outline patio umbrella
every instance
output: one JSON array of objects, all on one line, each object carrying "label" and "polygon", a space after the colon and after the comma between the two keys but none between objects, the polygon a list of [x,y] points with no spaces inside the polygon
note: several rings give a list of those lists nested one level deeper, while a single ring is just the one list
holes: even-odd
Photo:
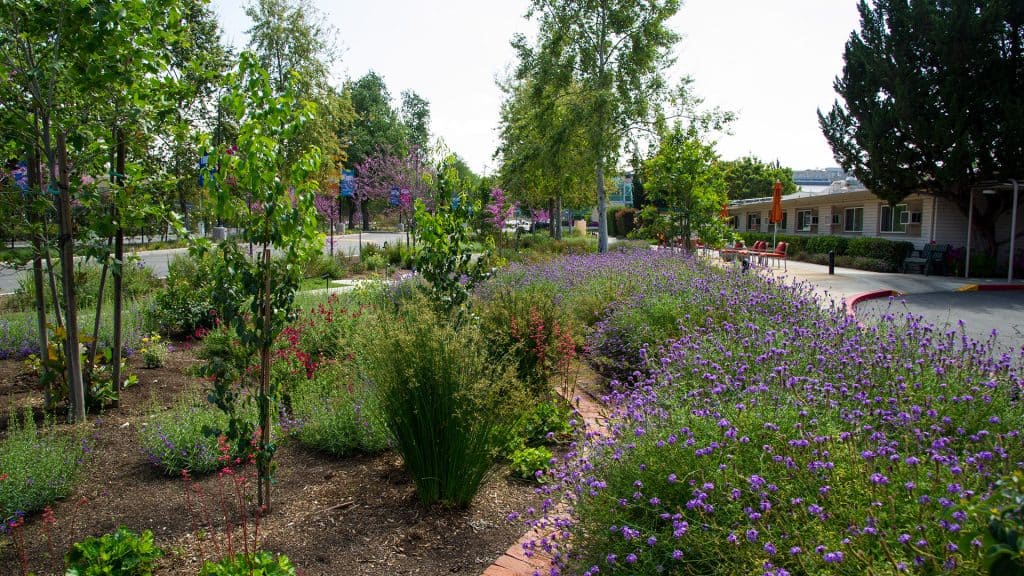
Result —
[{"label": "patio umbrella", "polygon": [[777,233],[778,224],[783,220],[782,199],[782,184],[777,179],[773,186],[773,197],[771,210],[769,216],[769,222],[773,224],[773,247],[775,244]]}]

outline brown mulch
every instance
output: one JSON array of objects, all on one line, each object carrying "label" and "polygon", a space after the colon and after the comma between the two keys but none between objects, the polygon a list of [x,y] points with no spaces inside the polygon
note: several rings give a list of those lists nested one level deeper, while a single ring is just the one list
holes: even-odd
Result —
[{"label": "brown mulch", "polygon": [[[532,485],[511,479],[505,469],[497,468],[466,511],[422,506],[416,499],[413,484],[394,453],[340,459],[311,452],[295,442],[283,442],[274,459],[278,465],[273,490],[273,510],[259,522],[261,548],[286,555],[305,575],[479,574],[520,536],[523,528],[506,520],[507,514],[540,504]],[[221,493],[230,498],[231,482],[215,475],[197,480],[204,495],[204,507],[193,501],[190,514],[182,478],[167,478],[150,466],[137,440],[137,432],[152,412],[169,408],[181,393],[199,384],[184,371],[196,361],[189,351],[174,351],[163,368],[152,370],[138,369],[139,384],[123,392],[121,406],[89,418],[89,460],[73,494],[52,506],[58,522],[51,533],[58,556],[68,541],[114,531],[121,524],[134,531],[151,530],[167,555],[160,561],[157,575],[195,575],[203,559],[214,554],[212,537],[222,552],[226,546]],[[20,362],[0,361],[0,413],[5,421],[11,406],[42,408],[42,396]],[[49,558],[45,526],[37,513],[23,527],[30,569],[38,574],[60,573],[61,564]],[[9,539],[0,534],[0,576],[20,574],[19,563]],[[208,514],[217,527],[209,532],[194,529]],[[233,547],[240,550],[241,532],[235,529]],[[232,522],[237,525],[237,513],[231,511]]]}]

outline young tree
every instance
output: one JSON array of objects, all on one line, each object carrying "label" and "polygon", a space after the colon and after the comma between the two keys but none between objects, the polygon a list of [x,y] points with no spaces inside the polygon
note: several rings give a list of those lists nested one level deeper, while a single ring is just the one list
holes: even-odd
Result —
[{"label": "young tree", "polygon": [[664,131],[660,139],[657,151],[646,163],[645,171],[648,176],[648,194],[655,200],[663,201],[672,215],[677,216],[681,234],[689,250],[691,233],[696,232],[702,239],[718,238],[723,231],[719,215],[722,207],[727,201],[725,178],[712,144],[704,142],[698,130],[693,125],[685,127],[677,121],[672,128]]},{"label": "young tree", "polygon": [[781,167],[778,162],[766,164],[753,156],[747,156],[736,160],[720,162],[725,179],[729,198],[731,200],[768,197],[772,195],[774,183],[778,180],[783,186],[783,195],[790,194],[796,192],[796,187],[791,169]]},{"label": "young tree", "polygon": [[653,124],[667,92],[662,72],[673,60],[670,53],[679,36],[667,27],[667,20],[679,10],[680,0],[532,0],[528,16],[539,20],[537,47],[530,48],[521,37],[515,41],[522,65],[531,70],[538,90],[549,93],[552,98],[572,97],[576,106],[576,116],[585,130],[590,160],[593,167],[599,215],[599,252],[608,251],[608,240],[606,216],[607,194],[604,179],[605,170],[616,163],[623,139],[637,128]]},{"label": "young tree", "polygon": [[77,177],[99,167],[106,154],[98,149],[112,150],[111,125],[148,107],[159,93],[160,73],[164,68],[166,46],[172,42],[180,27],[180,3],[174,0],[156,0],[144,3],[122,3],[109,0],[87,2],[1,0],[0,5],[0,76],[9,81],[3,83],[4,105],[17,118],[19,138],[31,157],[39,157],[47,172],[37,180],[57,200],[60,236],[58,240],[63,270],[66,366],[70,392],[71,417],[77,421],[85,419],[85,393],[78,350],[77,304],[72,286],[74,249],[71,203],[79,182],[70,174],[74,170]]},{"label": "young tree", "polygon": [[426,150],[430,143],[430,103],[412,90],[402,91],[401,97],[402,101],[400,113],[400,117],[406,131],[406,140],[409,148],[417,147],[421,150]]},{"label": "young tree", "polygon": [[[947,1],[863,0],[858,4],[861,17],[860,31],[852,33],[844,52],[845,67],[833,86],[841,98],[826,115],[819,111],[819,123],[840,164],[880,197],[894,203],[917,191],[953,201],[966,215],[973,189],[985,182],[1024,178],[1024,69],[1024,3],[995,0],[951,0]],[[1001,194],[974,204],[974,221],[993,254],[996,250],[995,221],[1009,206]]]},{"label": "young tree", "polygon": [[[257,406],[258,420],[253,423],[237,405],[242,399],[233,382],[215,361],[209,368],[215,384],[210,398],[230,417],[229,429],[225,432],[238,455],[252,455],[259,471],[259,504],[270,507],[272,460],[276,447],[272,439],[272,416],[276,413],[279,391],[270,378],[271,350],[274,340],[294,314],[294,300],[303,264],[321,251],[322,236],[318,233],[314,198],[319,186],[315,178],[320,169],[321,151],[311,146],[296,156],[289,140],[300,135],[303,124],[315,118],[315,104],[298,99],[288,83],[274,91],[270,77],[251,53],[242,53],[237,73],[230,79],[232,90],[225,98],[225,110],[240,123],[237,145],[222,144],[212,149],[210,169],[204,176],[215,195],[217,215],[240,224],[241,243],[221,242],[214,249],[217,259],[214,298],[222,320],[235,331],[246,350],[259,358],[259,375],[243,374],[241,383]],[[239,246],[249,241],[263,250],[251,259]],[[259,208],[254,210],[232,190],[232,181]],[[200,254],[212,248],[205,239],[194,240],[192,248]],[[208,133],[201,139],[202,150],[210,150],[213,140]],[[272,249],[282,255],[272,260]]]}]

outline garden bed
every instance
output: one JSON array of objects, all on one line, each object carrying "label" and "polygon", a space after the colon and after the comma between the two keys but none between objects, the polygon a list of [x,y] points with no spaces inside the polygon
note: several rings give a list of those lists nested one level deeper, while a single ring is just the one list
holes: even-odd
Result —
[{"label": "garden bed", "polygon": [[[479,574],[521,535],[521,528],[506,521],[507,514],[539,503],[532,485],[512,479],[501,467],[492,472],[468,510],[423,507],[418,503],[412,482],[394,453],[338,459],[314,453],[293,442],[285,442],[277,452],[273,511],[261,521],[259,529],[262,548],[287,555],[303,574]],[[114,531],[121,524],[136,532],[151,529],[166,554],[159,562],[158,574],[196,574],[202,558],[211,556],[211,541],[198,542],[193,522],[202,522],[187,511],[184,480],[166,477],[150,465],[138,442],[138,432],[152,413],[169,408],[179,396],[198,383],[184,372],[195,360],[190,350],[171,351],[164,368],[137,371],[140,383],[124,392],[120,407],[89,418],[88,431],[89,457],[72,495],[52,506],[57,522],[52,530],[55,550],[63,550],[67,542]],[[11,407],[42,407],[42,395],[23,374],[22,362],[4,361],[0,363],[0,412],[6,422]],[[45,524],[39,515],[31,515],[22,530],[30,569],[39,574],[56,573],[60,563],[49,561]],[[196,480],[204,493],[209,511],[223,538],[223,516],[217,496],[222,487],[217,474]],[[19,574],[19,563],[8,538],[0,539],[0,575]]]}]

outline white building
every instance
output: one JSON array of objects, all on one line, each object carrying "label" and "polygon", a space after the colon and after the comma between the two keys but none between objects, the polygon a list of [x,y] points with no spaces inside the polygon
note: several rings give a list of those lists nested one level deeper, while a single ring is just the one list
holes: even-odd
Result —
[{"label": "white building", "polygon": [[[956,248],[967,246],[968,219],[954,203],[930,195],[914,194],[895,206],[891,206],[858,183],[842,181],[817,190],[805,190],[783,197],[782,204],[784,217],[778,228],[779,234],[834,235],[852,237],[867,236],[909,241],[918,249],[931,242]],[[772,197],[733,201],[728,206],[734,229],[739,232],[749,231],[772,232],[773,228],[768,221]],[[997,221],[996,238],[1000,245],[999,261],[1006,263],[1011,222],[1011,211],[1007,210]],[[971,244],[974,252],[982,244],[975,229]],[[1024,223],[1024,212],[1018,207],[1018,223]],[[1001,190],[995,193],[1008,193]]]}]

